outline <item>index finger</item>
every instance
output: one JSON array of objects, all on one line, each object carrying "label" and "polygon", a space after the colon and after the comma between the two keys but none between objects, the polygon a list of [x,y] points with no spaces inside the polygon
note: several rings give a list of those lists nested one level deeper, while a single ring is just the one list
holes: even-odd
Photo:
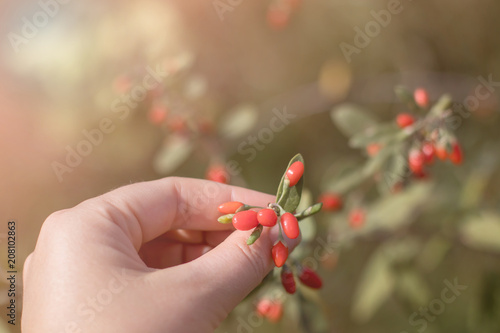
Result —
[{"label": "index finger", "polygon": [[242,188],[204,180],[185,178],[169,177],[158,180],[133,184],[125,186],[84,202],[77,207],[87,209],[96,209],[122,228],[131,240],[136,248],[170,230],[177,229],[206,230],[232,230],[232,224],[226,225],[218,223],[217,219],[220,215],[217,208],[220,204],[229,201],[239,201],[254,206],[266,206],[270,202],[274,201],[274,196]]}]

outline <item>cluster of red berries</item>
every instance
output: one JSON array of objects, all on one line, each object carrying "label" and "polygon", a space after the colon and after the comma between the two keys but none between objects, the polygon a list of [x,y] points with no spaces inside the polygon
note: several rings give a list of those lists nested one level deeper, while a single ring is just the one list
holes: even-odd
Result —
[{"label": "cluster of red berries", "polygon": [[[432,131],[428,137],[413,145],[408,154],[408,165],[410,170],[418,177],[425,177],[426,173],[424,169],[426,165],[433,164],[435,156],[442,160],[449,159],[453,164],[460,165],[463,161],[463,151],[457,139],[450,133],[443,129],[437,128]],[[429,95],[425,89],[420,88],[415,90],[414,97],[415,103],[421,108],[426,110],[429,106]],[[400,113],[396,118],[396,122],[400,128],[404,129],[416,123],[417,119],[412,115],[408,113]]]},{"label": "cluster of red berries", "polygon": [[463,161],[463,152],[459,143],[458,143],[455,138],[449,143],[443,142],[424,142],[420,147],[416,146],[409,150],[408,161],[408,165],[411,171],[418,177],[423,177],[427,174],[423,168],[427,165],[431,165],[434,161],[435,156],[442,160],[449,159],[453,164],[460,165]]},{"label": "cluster of red berries", "polygon": [[173,133],[184,135],[208,135],[213,134],[215,125],[212,120],[200,117],[195,117],[191,118],[180,114],[170,114],[169,108],[161,104],[156,104],[148,111],[148,119],[152,124],[166,129]]},{"label": "cluster of red berries", "polygon": [[[318,274],[313,270],[311,268],[300,265],[295,265],[296,272],[300,282],[304,285],[314,289],[318,289],[322,287],[322,281]],[[292,267],[284,265],[281,271],[281,281],[284,288],[289,294],[294,294],[296,290],[296,284]]]},{"label": "cluster of red berries", "polygon": [[[453,164],[460,165],[463,161],[463,151],[456,137],[451,133],[439,125],[431,123],[430,128],[422,126],[423,130],[419,131],[415,141],[409,150],[407,157],[408,167],[417,178],[425,178],[427,174],[425,170],[426,166],[431,165],[434,161],[436,156],[442,160],[449,159]],[[402,129],[406,129],[412,126],[425,125],[430,125],[427,119],[419,119],[415,116],[409,113],[399,113],[395,120],[396,124]],[[430,105],[430,101],[428,93],[425,89],[419,88],[414,91],[413,98],[417,106],[423,110],[428,110]],[[383,146],[375,141],[366,146],[366,152],[371,157],[376,156]],[[426,121],[428,123],[420,123]]]},{"label": "cluster of red berries", "polygon": [[[300,233],[299,223],[297,218],[293,213],[284,211],[282,207],[275,203],[269,204],[268,208],[250,206],[239,202],[226,202],[218,207],[219,212],[224,215],[217,220],[221,223],[232,223],[235,229],[246,231],[254,229],[246,244],[252,245],[260,236],[264,227],[274,227],[280,218],[280,229],[289,239],[295,239],[299,237]],[[300,161],[296,161],[287,169],[286,176],[288,187],[292,187],[296,185],[302,177],[304,170],[304,164]],[[283,266],[288,257],[288,249],[280,239],[272,248],[272,257],[277,267]],[[281,233],[279,238],[283,239]],[[256,207],[258,211],[254,210]]]}]

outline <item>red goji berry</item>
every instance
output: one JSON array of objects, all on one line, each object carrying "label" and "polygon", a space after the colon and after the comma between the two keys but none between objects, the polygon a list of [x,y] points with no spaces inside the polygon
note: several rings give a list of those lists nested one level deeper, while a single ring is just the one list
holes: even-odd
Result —
[{"label": "red goji berry", "polygon": [[417,105],[422,108],[427,108],[429,105],[429,97],[428,93],[425,89],[421,88],[419,88],[414,91],[414,99]]},{"label": "red goji berry", "polygon": [[299,224],[297,219],[292,213],[286,212],[281,216],[280,220],[283,231],[287,237],[291,239],[295,239],[299,236],[300,232]]},{"label": "red goji berry", "polygon": [[304,171],[304,164],[300,161],[296,161],[289,167],[286,173],[286,177],[288,178],[289,182],[289,187],[292,187],[296,185],[299,181],[303,175]]},{"label": "red goji berry", "polygon": [[289,24],[290,18],[290,10],[287,6],[281,5],[271,5],[267,12],[267,22],[269,26],[275,30],[281,30],[285,28]]},{"label": "red goji berry", "polygon": [[422,174],[423,172],[424,161],[425,161],[424,155],[420,150],[416,149],[412,149],[409,153],[408,160],[409,167],[411,171],[415,174]]},{"label": "red goji berry", "polygon": [[235,214],[232,220],[232,223],[235,228],[239,230],[244,230],[242,231],[250,230],[258,226],[259,223],[257,219],[257,212],[256,212],[252,210],[248,210],[246,211],[242,211]]},{"label": "red goji berry", "polygon": [[288,257],[288,248],[280,241],[274,245],[272,249],[272,257],[276,266],[278,267],[282,267],[285,263]]},{"label": "red goji berry", "polygon": [[452,144],[452,150],[449,154],[448,156],[452,163],[458,165],[462,164],[463,160],[463,152],[459,143],[456,142]]},{"label": "red goji berry", "polygon": [[435,155],[441,160],[445,160],[448,158],[448,154],[447,149],[445,144],[436,144],[434,145]]},{"label": "red goji berry", "polygon": [[270,310],[272,305],[272,301],[268,299],[264,298],[264,299],[259,300],[256,306],[256,310],[257,314],[263,317],[266,317]]},{"label": "red goji berry", "polygon": [[349,223],[352,229],[358,229],[360,228],[364,225],[365,221],[365,211],[362,209],[355,209],[350,212],[349,217]]},{"label": "red goji berry", "polygon": [[425,143],[422,147],[422,151],[424,158],[425,165],[426,164],[432,164],[434,160],[435,153],[435,149],[432,143]]},{"label": "red goji berry", "polygon": [[277,218],[276,212],[272,209],[263,209],[258,212],[257,217],[258,220],[260,224],[266,227],[273,227],[277,222],[278,216]]},{"label": "red goji berry", "polygon": [[299,280],[305,285],[311,288],[318,289],[322,287],[322,281],[318,274],[314,271],[311,269],[307,267],[301,267],[299,275]]},{"label": "red goji berry", "polygon": [[168,128],[173,132],[177,133],[181,133],[186,131],[187,129],[187,123],[185,118],[181,116],[177,115],[176,116],[172,116],[168,122],[167,123]]},{"label": "red goji berry", "polygon": [[322,194],[321,194],[319,198],[319,202],[323,203],[323,207],[322,208],[327,211],[336,211],[342,208],[343,204],[342,199],[340,196],[335,193],[331,192],[326,192]]},{"label": "red goji berry", "polygon": [[212,166],[207,170],[206,179],[209,180],[221,183],[226,184],[229,182],[229,175],[224,166],[220,165],[215,165],[213,166]]},{"label": "red goji berry", "polygon": [[283,307],[282,303],[278,301],[273,301],[275,302],[272,302],[271,306],[266,316],[269,321],[273,323],[280,322],[278,321],[282,318],[283,312]]},{"label": "red goji berry", "polygon": [[415,122],[415,118],[410,114],[406,113],[401,113],[397,116],[396,121],[396,122],[400,128],[404,128],[410,126]]},{"label": "red goji berry", "polygon": [[222,204],[218,207],[218,211],[222,214],[233,214],[241,207],[245,205],[243,203],[234,201],[235,202],[227,202]]},{"label": "red goji berry", "polygon": [[382,148],[382,145],[377,143],[371,143],[366,146],[366,151],[368,155],[368,156],[373,157],[377,155]]},{"label": "red goji berry", "polygon": [[281,273],[281,281],[284,288],[289,294],[294,294],[296,290],[296,285],[293,273],[290,268],[286,265],[285,264],[282,268]]},{"label": "red goji berry", "polygon": [[160,125],[166,120],[167,116],[168,113],[166,108],[158,106],[156,106],[151,109],[148,114],[148,118],[151,123],[155,125]]}]

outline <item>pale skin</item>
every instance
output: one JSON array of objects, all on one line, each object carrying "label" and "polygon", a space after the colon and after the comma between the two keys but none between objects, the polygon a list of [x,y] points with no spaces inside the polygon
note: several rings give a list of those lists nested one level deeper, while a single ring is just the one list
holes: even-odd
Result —
[{"label": "pale skin", "polygon": [[[240,201],[251,205],[264,206],[275,200],[273,196],[241,188],[200,180],[180,178],[166,178],[160,180],[129,185],[88,200],[72,208],[54,213],[43,224],[35,250],[24,263],[23,333],[111,332],[212,332],[238,303],[256,287],[274,266],[270,254],[272,246],[279,236],[276,228],[266,228],[258,241],[252,247],[245,244],[251,231],[234,231],[232,225],[219,224],[217,206],[226,201]],[[296,245],[296,241],[288,244],[291,248]]]}]

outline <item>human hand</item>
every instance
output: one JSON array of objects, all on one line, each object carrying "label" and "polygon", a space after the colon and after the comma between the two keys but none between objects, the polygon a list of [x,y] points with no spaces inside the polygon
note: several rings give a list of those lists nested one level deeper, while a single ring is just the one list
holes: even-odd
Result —
[{"label": "human hand", "polygon": [[[22,325],[24,333],[37,332],[66,333],[83,332],[212,332],[236,305],[258,285],[274,265],[270,256],[271,248],[278,236],[276,228],[266,228],[259,241],[250,247],[245,244],[250,232],[234,231],[232,225],[223,225],[217,222],[219,204],[229,201],[240,201],[252,205],[264,206],[275,200],[273,196],[241,188],[200,180],[180,178],[166,178],[160,180],[129,185],[84,202],[73,208],[53,213],[44,223],[34,252],[27,258],[24,268],[24,291]],[[292,249],[297,243],[297,239],[286,244]]]}]

